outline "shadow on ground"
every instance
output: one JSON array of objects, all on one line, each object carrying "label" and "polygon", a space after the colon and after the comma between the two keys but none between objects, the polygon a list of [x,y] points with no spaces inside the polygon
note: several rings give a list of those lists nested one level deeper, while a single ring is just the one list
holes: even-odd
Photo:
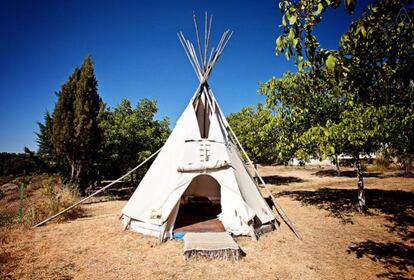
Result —
[{"label": "shadow on ground", "polygon": [[[328,169],[324,170],[320,170],[311,174],[320,177],[345,177],[356,178],[356,170],[345,170],[340,172],[340,174],[338,174],[337,170],[331,169]],[[382,177],[386,177],[388,176],[384,176],[381,172],[364,172],[364,177],[375,177],[377,178]]]},{"label": "shadow on ground", "polygon": [[357,258],[368,257],[373,261],[382,263],[388,271],[387,273],[378,274],[377,276],[381,278],[396,279],[410,279],[405,277],[405,276],[414,265],[414,248],[399,242],[391,243],[384,243],[369,240],[359,243],[355,243],[349,247],[348,254],[355,253]]},{"label": "shadow on ground", "polygon": [[[366,215],[384,215],[389,222],[387,226],[389,231],[395,233],[410,244],[414,244],[414,193],[410,192],[394,190],[367,189],[366,192],[366,201],[368,209]],[[405,277],[414,264],[414,247],[398,242],[384,243],[367,240],[359,243],[355,243],[347,249],[349,254],[354,253],[359,258],[364,256],[369,258],[373,261],[382,263],[388,272],[376,276],[391,279],[410,279]],[[315,191],[287,191],[276,194],[279,196],[288,196],[300,202],[304,205],[313,205],[325,210],[329,211],[331,215],[339,219],[343,223],[353,223],[353,216],[357,211],[357,190],[322,188]]]},{"label": "shadow on ground", "polygon": [[[320,170],[311,174],[320,177],[343,177],[356,178],[356,170],[347,170],[341,171],[339,175],[336,169],[327,169],[325,170]],[[369,178],[369,177],[380,178],[401,177],[410,178],[414,178],[414,174],[410,172],[406,173],[402,172],[404,171],[398,171],[400,172],[396,172],[389,174],[385,174],[382,172],[364,172],[364,177]]]},{"label": "shadow on ground", "polygon": [[304,180],[298,177],[290,176],[283,176],[273,175],[271,176],[262,176],[263,179],[266,183],[276,185],[283,185],[292,183],[296,183],[305,182]]},{"label": "shadow on ground", "polygon": [[[132,184],[128,182],[121,182],[123,183],[118,183],[113,186],[112,186],[105,190],[95,196],[97,198],[102,198],[86,202],[85,204],[90,204],[103,202],[107,201],[118,200],[129,200],[136,188],[136,185]],[[87,195],[90,195],[104,187],[106,185],[103,185],[96,188],[87,189]]]},{"label": "shadow on ground", "polygon": [[[391,223],[388,226],[389,230],[396,233],[405,240],[414,240],[414,234],[413,229],[414,225],[414,193],[412,192],[394,190],[366,189],[367,215],[385,215],[386,219]],[[276,194],[278,196],[289,196],[305,205],[314,205],[322,209],[329,211],[331,215],[339,219],[343,223],[353,223],[352,218],[357,211],[357,190],[347,189],[342,189],[322,188],[315,191],[287,191]]]}]

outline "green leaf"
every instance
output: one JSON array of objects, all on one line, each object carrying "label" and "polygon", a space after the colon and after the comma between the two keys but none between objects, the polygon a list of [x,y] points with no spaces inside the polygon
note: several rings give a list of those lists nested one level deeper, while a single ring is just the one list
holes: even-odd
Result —
[{"label": "green leaf", "polygon": [[326,58],[325,64],[328,69],[332,71],[335,68],[337,60],[335,56],[331,54],[330,54],[327,59]]},{"label": "green leaf", "polygon": [[285,56],[288,61],[290,58],[290,53],[288,49],[287,49],[285,53]]},{"label": "green leaf", "polygon": [[296,48],[297,45],[299,41],[297,38],[294,38],[292,42],[293,47]]},{"label": "green leaf", "polygon": [[276,40],[276,45],[278,50],[281,50],[283,47],[283,38],[281,34]]},{"label": "green leaf", "polygon": [[295,33],[293,28],[290,28],[289,35],[288,33],[288,38],[292,43],[295,37]]},{"label": "green leaf", "polygon": [[355,8],[356,0],[345,0],[344,2],[346,10],[351,14],[351,12],[352,14]]},{"label": "green leaf", "polygon": [[316,16],[320,15],[323,10],[323,6],[322,3],[319,3],[317,9],[313,14]]},{"label": "green leaf", "polygon": [[282,25],[285,26],[287,25],[285,16],[283,14],[282,19]]},{"label": "green leaf", "polygon": [[366,37],[367,33],[366,34],[366,30],[363,24],[362,26],[361,24],[360,29],[360,30],[363,36]]},{"label": "green leaf", "polygon": [[303,69],[303,62],[300,62],[298,65],[299,72],[300,71],[304,70]]},{"label": "green leaf", "polygon": [[296,23],[297,19],[297,18],[296,14],[292,14],[294,15],[290,15],[288,19],[289,20],[289,24],[292,25]]}]

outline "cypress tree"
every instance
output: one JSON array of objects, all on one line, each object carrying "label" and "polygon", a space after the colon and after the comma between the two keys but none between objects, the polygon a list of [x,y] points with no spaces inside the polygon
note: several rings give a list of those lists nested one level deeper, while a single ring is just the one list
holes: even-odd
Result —
[{"label": "cypress tree", "polygon": [[47,163],[48,165],[52,163],[52,159],[56,153],[52,142],[53,121],[52,117],[49,112],[46,112],[44,118],[44,123],[39,122],[37,123],[39,127],[39,131],[40,132],[36,133],[37,138],[36,143],[37,141],[38,147],[37,156]]},{"label": "cypress tree", "polygon": [[86,186],[87,178],[87,166],[93,163],[102,140],[102,132],[99,125],[101,112],[102,102],[97,91],[97,82],[94,73],[93,66],[93,62],[90,56],[87,56],[80,68],[76,68],[70,76],[68,80],[57,94],[58,98],[53,115],[53,129],[52,142],[57,151],[66,157],[70,165],[71,170],[69,183],[76,185],[83,192]]}]

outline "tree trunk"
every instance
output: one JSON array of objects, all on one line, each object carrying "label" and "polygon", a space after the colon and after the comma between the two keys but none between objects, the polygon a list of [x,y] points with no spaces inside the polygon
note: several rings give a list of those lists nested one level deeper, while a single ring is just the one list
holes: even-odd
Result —
[{"label": "tree trunk", "polygon": [[335,159],[336,167],[337,175],[340,176],[341,174],[340,166],[339,164],[338,155],[335,154]]},{"label": "tree trunk", "polygon": [[356,164],[357,173],[358,183],[358,209],[361,213],[365,212],[366,205],[365,200],[364,187],[363,174],[363,170],[361,165],[361,161],[359,157],[359,155],[358,154],[355,158]]},{"label": "tree trunk", "polygon": [[69,184],[74,184],[75,175],[76,171],[75,163],[74,162],[70,162],[71,168],[71,173],[70,177]]},{"label": "tree trunk", "polygon": [[73,161],[70,162],[71,168],[71,176],[69,182],[70,186],[71,185],[77,186],[75,187],[82,192],[83,192],[82,187],[81,189],[80,182],[81,176],[82,166],[80,163]]}]

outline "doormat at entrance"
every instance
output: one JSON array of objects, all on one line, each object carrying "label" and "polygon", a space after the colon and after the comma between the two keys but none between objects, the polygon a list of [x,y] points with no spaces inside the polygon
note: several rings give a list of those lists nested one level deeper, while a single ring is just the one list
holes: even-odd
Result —
[{"label": "doormat at entrance", "polygon": [[236,261],[240,260],[241,256],[241,249],[233,239],[227,232],[207,232],[199,233],[187,232],[184,237],[184,255],[186,260],[202,258],[220,259],[227,260],[232,260]]}]

